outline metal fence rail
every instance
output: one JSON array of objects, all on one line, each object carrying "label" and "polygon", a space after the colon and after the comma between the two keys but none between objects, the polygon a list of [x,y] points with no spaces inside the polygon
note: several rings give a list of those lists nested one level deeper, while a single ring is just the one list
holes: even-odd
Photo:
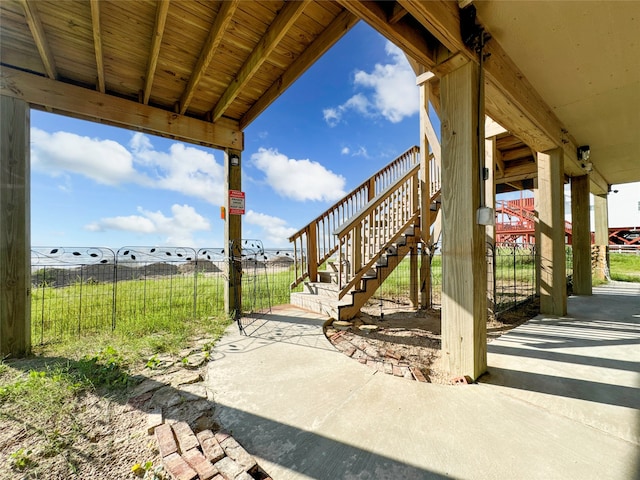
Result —
[{"label": "metal fence rail", "polygon": [[[107,248],[36,247],[32,249],[32,336],[34,343],[44,343],[68,336],[128,327],[144,319],[149,328],[158,328],[190,319],[204,319],[224,315],[224,287],[228,277],[228,259],[223,248],[149,247],[130,246],[114,250]],[[241,251],[243,315],[269,310],[272,305],[289,303],[290,285],[295,278],[293,249],[265,250],[258,240],[243,240]],[[498,245],[488,250],[488,293],[495,301],[494,313],[498,314],[519,305],[535,296],[535,250],[533,245]],[[368,305],[367,311],[373,314],[410,309],[410,256],[407,256],[385,281]],[[431,278],[431,295],[434,308],[440,306],[442,279],[441,256],[437,254],[432,259]]]},{"label": "metal fence rail", "polygon": [[[535,266],[535,247],[531,244],[497,244],[487,248],[488,297],[491,303],[490,310],[496,315],[518,307],[535,297],[536,293]],[[409,293],[411,252],[387,278],[369,302],[367,311],[372,315],[381,314],[410,309],[411,305]],[[431,267],[431,298],[433,308],[441,307],[442,285],[442,256],[437,252],[432,258]],[[421,255],[419,248],[416,255]]]},{"label": "metal fence rail", "polygon": [[[34,342],[44,343],[67,336],[119,328],[138,322],[144,317],[146,324],[153,328],[193,318],[206,318],[224,315],[224,287],[227,279],[228,261],[223,248],[149,247],[134,246],[117,249],[86,247],[36,247],[32,249],[32,337]],[[242,261],[243,313],[247,314],[289,301],[289,286],[293,278],[293,252],[289,250],[265,250],[254,241],[254,245],[242,249]]]}]

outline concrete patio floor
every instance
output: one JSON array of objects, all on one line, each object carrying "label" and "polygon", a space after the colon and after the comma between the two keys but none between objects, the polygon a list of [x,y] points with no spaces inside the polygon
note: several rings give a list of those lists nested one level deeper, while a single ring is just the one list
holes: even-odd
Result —
[{"label": "concrete patio floor", "polygon": [[356,480],[449,478],[469,479],[640,479],[640,285],[614,284],[594,289],[593,297],[569,297],[567,318],[550,318],[539,316],[488,345],[489,374],[472,386],[449,386],[421,383],[379,373],[336,351],[321,332],[325,317],[285,305],[247,326],[245,337],[233,325],[218,344],[207,372],[207,386],[213,393],[218,421],[257,458],[260,465],[275,479],[352,479]]}]

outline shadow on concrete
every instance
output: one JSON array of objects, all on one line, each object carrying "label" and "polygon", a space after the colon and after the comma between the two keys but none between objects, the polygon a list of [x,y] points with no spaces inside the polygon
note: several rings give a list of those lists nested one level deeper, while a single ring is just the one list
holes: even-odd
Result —
[{"label": "shadow on concrete", "polygon": [[442,479],[451,477],[401,462],[389,457],[353,446],[313,432],[304,430],[225,405],[217,405],[216,409],[218,421],[241,439],[250,438],[243,444],[247,449],[265,460],[301,474],[301,478],[311,478],[317,480],[356,479],[400,479],[404,480],[421,479]]},{"label": "shadow on concrete", "polygon": [[541,351],[533,349],[527,349],[497,345],[491,345],[491,352],[497,354],[533,358],[543,360],[548,360],[563,363],[571,363],[583,365],[636,372],[640,371],[640,364],[637,362],[606,358],[602,358],[565,353],[548,351],[548,350]]},{"label": "shadow on concrete", "polygon": [[637,388],[591,381],[534,373],[491,367],[489,373],[482,377],[482,382],[511,388],[522,389],[547,394],[636,409],[640,409],[640,396]]}]

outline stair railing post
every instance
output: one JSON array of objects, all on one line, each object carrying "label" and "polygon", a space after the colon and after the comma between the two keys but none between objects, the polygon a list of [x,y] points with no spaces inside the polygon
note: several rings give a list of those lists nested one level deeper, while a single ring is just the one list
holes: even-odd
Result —
[{"label": "stair railing post", "polygon": [[352,257],[353,273],[356,274],[361,270],[362,266],[362,224],[355,226],[354,231]]},{"label": "stair railing post", "polygon": [[313,223],[308,226],[307,231],[307,270],[309,274],[310,281],[316,282],[318,278],[317,241],[317,234],[316,223]]}]

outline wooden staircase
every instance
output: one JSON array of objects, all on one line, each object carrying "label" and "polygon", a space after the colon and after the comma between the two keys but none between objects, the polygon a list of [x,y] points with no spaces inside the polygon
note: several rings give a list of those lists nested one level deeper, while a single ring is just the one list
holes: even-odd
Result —
[{"label": "wooden staircase", "polygon": [[420,240],[420,228],[431,228],[437,217],[440,202],[439,165],[434,158],[430,158],[430,217],[423,222],[420,216],[420,184],[419,173],[420,163],[418,147],[413,147],[395,160],[289,239],[294,243],[296,279],[292,284],[292,289],[304,281],[304,291],[291,293],[291,303],[315,311],[325,314],[334,319],[347,320],[356,316],[362,307],[411,250],[417,251]]}]

